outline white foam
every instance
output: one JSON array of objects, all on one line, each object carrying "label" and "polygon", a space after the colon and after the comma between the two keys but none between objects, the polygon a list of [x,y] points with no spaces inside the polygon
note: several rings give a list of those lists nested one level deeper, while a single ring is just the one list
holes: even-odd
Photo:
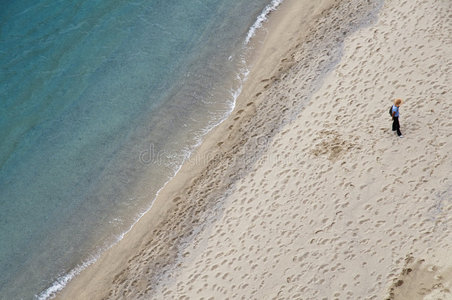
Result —
[{"label": "white foam", "polygon": [[[67,273],[57,278],[50,287],[35,296],[36,299],[41,300],[51,299],[69,283],[73,279],[89,266],[97,261],[103,253],[111,248],[123,239],[125,235],[129,233],[140,220],[146,214],[152,209],[153,205],[159,194],[165,187],[178,173],[181,169],[184,163],[190,158],[194,151],[202,142],[205,135],[225,121],[230,115],[236,106],[236,102],[242,91],[243,86],[248,78],[250,71],[247,65],[246,59],[242,55],[241,60],[241,66],[236,78],[238,82],[238,87],[231,90],[231,94],[232,100],[228,110],[225,112],[224,116],[217,121],[212,122],[203,130],[199,134],[194,145],[183,150],[183,155],[184,159],[180,165],[174,167],[174,173],[163,185],[157,192],[149,207],[141,213],[139,213],[137,218],[130,227],[118,236],[112,244],[97,251],[97,253]],[[258,29],[262,27],[264,22],[267,20],[267,16],[279,6],[285,0],[273,0],[270,4],[265,7],[249,30],[243,45],[247,46],[255,34]]]},{"label": "white foam", "polygon": [[73,269],[65,275],[59,277],[50,287],[34,297],[40,300],[49,299],[55,297],[56,293],[64,288],[67,284],[71,280],[87,267],[95,262],[99,258],[103,251],[99,251],[96,255],[89,259],[85,262]]},{"label": "white foam", "polygon": [[152,202],[150,207],[143,212],[139,214],[136,220],[127,230],[120,234],[110,246],[101,249],[97,251],[97,253],[90,258],[67,273],[57,278],[50,287],[45,290],[39,294],[35,296],[36,299],[41,300],[51,299],[55,297],[57,293],[63,289],[67,284],[89,266],[97,261],[103,253],[111,248],[123,239],[126,234],[132,230],[132,229],[145,214],[150,211],[155,200],[158,196],[160,192],[167,184],[178,172],[181,168],[183,164],[175,171],[174,176],[170,177],[165,183],[157,192]]},{"label": "white foam", "polygon": [[257,18],[255,22],[250,28],[247,34],[247,36],[244,43],[246,45],[248,45],[250,41],[253,37],[258,29],[262,27],[264,22],[267,20],[267,16],[272,12],[276,10],[278,7],[284,0],[272,0],[272,2],[264,8],[264,9],[261,13]]}]

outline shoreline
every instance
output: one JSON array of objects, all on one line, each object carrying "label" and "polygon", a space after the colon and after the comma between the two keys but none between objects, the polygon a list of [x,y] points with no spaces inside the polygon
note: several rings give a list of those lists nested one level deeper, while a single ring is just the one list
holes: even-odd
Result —
[{"label": "shoreline", "polygon": [[[157,192],[149,207],[145,211],[138,213],[137,219],[131,224],[129,228],[122,232],[116,237],[116,241],[109,245],[97,250],[81,263],[62,276],[58,277],[56,281],[49,287],[35,296],[42,299],[52,298],[62,290],[71,281],[87,268],[98,260],[103,254],[122,240],[134,227],[141,219],[146,214],[151,210],[154,202],[157,198],[159,194],[165,187],[177,174],[184,164],[189,164],[197,159],[193,157],[201,143],[207,135],[229,117],[229,115],[233,112],[237,98],[240,94],[242,88],[245,81],[248,70],[244,70],[244,66],[248,67],[248,64],[242,61],[243,65],[237,73],[237,79],[240,83],[238,87],[234,87],[231,91],[231,95],[232,99],[229,111],[221,118],[208,124],[195,139],[198,142],[192,146],[189,154],[185,154],[184,162],[176,169],[174,173],[163,185]],[[252,44],[256,34],[258,34],[262,26],[268,21],[267,17],[279,7],[284,0],[272,0],[263,10],[249,29],[246,35],[246,39],[238,52],[244,52],[245,56],[249,54],[249,44]],[[146,190],[140,189],[141,194],[145,194]],[[157,154],[157,160],[161,158]]]},{"label": "shoreline", "polygon": [[[163,212],[169,212],[173,209],[172,205],[164,203],[157,204],[159,198],[166,199],[172,198],[168,195],[178,194],[178,191],[190,186],[188,178],[195,177],[205,169],[207,165],[218,153],[212,154],[210,149],[214,149],[220,146],[217,140],[219,136],[223,136],[229,129],[231,125],[225,125],[229,119],[232,123],[236,123],[230,119],[234,119],[242,113],[237,113],[249,107],[243,103],[238,104],[242,99],[247,97],[256,90],[262,90],[258,86],[263,84],[256,79],[252,82],[248,79],[244,84],[247,88],[242,85],[242,89],[240,94],[237,99],[233,110],[229,116],[218,124],[210,131],[205,136],[201,143],[192,153],[188,159],[180,168],[176,175],[171,178],[159,191],[159,192],[150,208],[134,223],[132,227],[123,234],[119,241],[106,250],[101,251],[100,255],[96,255],[94,259],[90,259],[80,269],[75,269],[75,276],[72,275],[68,282],[61,290],[52,292],[47,294],[56,295],[57,299],[69,297],[76,297],[77,294],[76,287],[72,293],[72,286],[79,286],[79,281],[84,282],[81,286],[85,286],[91,275],[84,275],[88,272],[93,273],[97,273],[97,271],[90,271],[96,266],[112,251],[119,251],[111,248],[120,248],[119,244],[126,244],[125,240],[130,231],[138,232],[140,230],[134,228],[141,223],[147,223],[154,228],[160,220],[160,214]],[[267,20],[254,31],[252,40],[247,34],[247,42],[252,49],[248,49],[247,64],[249,66],[260,65],[261,69],[259,73],[266,77],[267,73],[281,73],[281,70],[276,71],[275,69],[280,63],[279,58],[280,50],[275,54],[271,54],[272,49],[263,47],[262,45],[269,35],[267,31],[269,27],[274,27],[276,22],[282,28],[291,21],[286,19],[282,15],[296,5],[294,0],[286,0],[279,4],[276,10],[272,8],[268,10]],[[286,40],[293,38],[284,29],[280,28],[277,34],[273,34],[273,39],[280,39],[281,34],[286,36]],[[314,12],[314,16],[323,11],[328,4],[333,2],[323,0]],[[262,60],[266,54],[272,56],[273,65],[262,62]],[[314,6],[311,6],[309,10],[305,13],[305,17],[308,18],[308,14],[313,12]],[[289,52],[290,46],[286,46],[282,52]],[[151,221],[141,221],[146,218],[154,220]],[[293,43],[293,41],[286,41],[286,43]],[[269,81],[262,77],[260,81],[264,80]],[[280,24],[283,20],[287,23]],[[266,50],[268,53],[261,53]],[[301,23],[306,25],[306,21]],[[301,7],[305,6],[304,2]],[[247,77],[251,77],[250,73]]]},{"label": "shoreline", "polygon": [[[265,271],[253,263],[239,264],[240,258],[252,248],[267,248],[260,242],[260,237],[253,228],[266,223],[264,216],[283,227],[270,230],[270,249],[281,249],[272,257],[285,267],[272,272],[272,280],[284,279],[291,288],[291,282],[308,282],[296,272],[316,271],[305,268],[306,263],[291,270],[290,265],[304,260],[298,259],[302,252],[308,253],[308,266],[320,266],[316,258],[328,243],[335,246],[336,258],[323,254],[330,263],[336,278],[345,279],[336,269],[355,267],[354,271],[369,280],[378,279],[378,284],[368,293],[380,292],[392,280],[403,280],[398,275],[403,259],[377,264],[374,257],[367,257],[376,273],[387,276],[384,280],[365,272],[356,264],[350,264],[338,249],[349,243],[349,233],[361,235],[362,226],[373,235],[370,226],[378,225],[381,220],[365,215],[373,213],[386,212],[385,208],[376,208],[372,202],[361,205],[363,194],[353,186],[360,183],[369,190],[384,195],[379,199],[371,199],[389,206],[386,189],[378,191],[376,186],[362,181],[365,173],[353,160],[369,163],[368,172],[381,185],[373,171],[381,166],[360,151],[372,141],[361,135],[353,135],[353,127],[344,111],[350,104],[341,93],[348,92],[347,96],[356,96],[350,82],[341,80],[341,73],[348,79],[358,77],[364,67],[358,68],[366,56],[359,51],[361,44],[376,25],[362,29],[359,12],[352,4],[336,7],[332,1],[323,1],[316,7],[306,7],[304,3],[286,0],[278,10],[272,13],[267,26],[269,33],[260,39],[265,46],[259,48],[252,60],[253,68],[231,115],[222,123],[208,134],[193,155],[196,159],[185,164],[173,180],[165,186],[152,208],[119,243],[103,254],[101,258],[72,281],[57,297],[70,299],[130,297],[137,298],[161,292],[165,298],[173,290],[186,295],[193,293],[204,284],[222,284],[226,291],[229,265],[211,263],[223,260],[228,252],[228,260],[252,273],[257,267],[260,274]],[[361,36],[354,40],[350,40],[357,28],[350,24],[340,24],[341,16],[350,9],[356,13],[349,23],[357,22]],[[356,228],[347,228],[347,207],[355,207],[360,215]],[[321,289],[324,279],[315,278],[313,287],[299,286],[303,293],[316,298],[315,289]],[[389,154],[398,156],[400,152],[391,151],[389,142],[381,142],[382,160],[386,164],[390,158]],[[443,174],[451,160],[445,153],[451,134],[437,150],[446,163],[446,168],[437,166]],[[388,18],[399,12],[396,3],[385,5],[379,15]],[[352,236],[352,255],[362,255],[361,251],[370,251]],[[294,203],[290,210],[298,216],[290,218],[287,211],[278,214],[278,207],[283,207],[289,203]],[[385,168],[386,178],[405,182],[403,178],[393,177],[392,173],[401,169],[399,165],[393,170]],[[267,266],[272,263],[262,251],[256,254],[256,260]],[[284,239],[291,234],[285,227],[305,233],[288,242]],[[393,96],[395,92],[383,87],[382,91],[374,93],[384,99]],[[177,282],[196,286],[195,290],[175,288]],[[299,194],[304,206],[296,205],[292,194]],[[310,21],[293,18],[304,13],[313,17]],[[280,283],[284,295],[294,295],[294,291],[287,289]],[[372,8],[361,8],[364,16],[372,15]],[[324,124],[315,124],[317,117],[328,117]],[[253,290],[249,287],[241,291],[253,298]],[[260,285],[249,277],[248,284],[256,288]],[[358,85],[361,93],[365,95],[369,87]],[[350,46],[357,43],[353,62]],[[268,175],[276,183],[268,190]],[[345,73],[348,63],[358,69]],[[412,262],[424,255],[422,251],[417,251]],[[371,235],[370,239],[385,244],[378,236]],[[384,29],[384,19],[378,21],[379,31]],[[382,109],[375,105],[385,101],[370,104],[375,111]],[[440,240],[446,250],[451,247],[446,241]],[[329,278],[338,289],[340,281]],[[405,183],[402,195],[410,194]],[[241,235],[236,244],[230,245],[237,235]],[[259,232],[264,237],[267,233],[264,226]],[[332,204],[325,199],[335,200],[335,207],[329,208]],[[334,44],[329,38],[338,37],[343,34]],[[236,233],[229,228],[245,228]],[[442,217],[442,222],[447,225],[450,219]],[[321,107],[320,111],[312,105],[313,101]],[[278,223],[288,217],[287,225]],[[345,263],[346,267],[333,267],[334,263],[340,265]],[[373,120],[368,108],[364,113]],[[212,273],[221,274],[220,278],[208,275]],[[415,215],[410,215],[409,221],[414,222]],[[422,151],[410,144],[411,150]],[[343,178],[352,178],[345,185]],[[338,235],[341,231],[345,235],[342,240]],[[406,123],[408,127],[412,121],[408,117]],[[449,183],[442,179],[441,187]],[[329,183],[337,190],[330,191]],[[206,288],[199,293],[209,294]],[[343,50],[341,40],[347,42]],[[376,134],[363,130],[372,137]],[[332,50],[331,43],[339,46]],[[330,29],[338,25],[337,32]],[[266,284],[266,291],[273,292]],[[306,182],[300,187],[300,179]],[[196,281],[199,275],[205,279]],[[375,61],[375,55],[368,60]],[[210,262],[201,270],[206,261]],[[307,247],[318,249],[309,251]],[[417,139],[420,144],[426,141]]]}]

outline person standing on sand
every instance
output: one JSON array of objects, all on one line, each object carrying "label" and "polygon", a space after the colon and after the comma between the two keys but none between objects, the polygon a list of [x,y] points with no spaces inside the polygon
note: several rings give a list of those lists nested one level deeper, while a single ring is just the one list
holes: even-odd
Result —
[{"label": "person standing on sand", "polygon": [[403,138],[403,136],[400,130],[399,117],[399,110],[400,106],[402,103],[402,99],[395,99],[394,104],[392,107],[392,119],[393,117],[392,131],[396,131],[398,136],[398,137]]}]

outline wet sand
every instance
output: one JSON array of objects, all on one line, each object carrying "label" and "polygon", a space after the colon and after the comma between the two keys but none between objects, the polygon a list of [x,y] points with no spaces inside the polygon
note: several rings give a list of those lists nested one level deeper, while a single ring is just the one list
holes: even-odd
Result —
[{"label": "wet sand", "polygon": [[[213,130],[173,180],[162,190],[152,208],[123,239],[77,277],[57,297],[63,299],[396,299],[452,298],[452,175],[452,99],[451,74],[452,50],[450,13],[452,5],[449,1],[386,1],[381,8],[377,2],[357,1],[321,1],[313,5],[306,1],[287,0],[278,11],[272,13],[266,27],[256,38],[251,71],[235,109],[229,118]],[[398,138],[391,130],[391,119],[387,111],[395,97],[404,99],[400,119],[404,139]]]}]

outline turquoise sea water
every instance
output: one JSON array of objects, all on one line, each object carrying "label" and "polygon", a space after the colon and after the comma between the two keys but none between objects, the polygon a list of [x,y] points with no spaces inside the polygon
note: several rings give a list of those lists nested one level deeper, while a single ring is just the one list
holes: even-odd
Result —
[{"label": "turquoise sea water", "polygon": [[43,1],[20,0],[0,2],[0,293],[0,299],[28,299],[48,297],[107,247],[119,239],[151,204],[157,192],[175,173],[205,132],[224,118],[231,109],[245,73],[243,58],[247,36],[264,8],[282,1],[258,0],[145,0]]}]

